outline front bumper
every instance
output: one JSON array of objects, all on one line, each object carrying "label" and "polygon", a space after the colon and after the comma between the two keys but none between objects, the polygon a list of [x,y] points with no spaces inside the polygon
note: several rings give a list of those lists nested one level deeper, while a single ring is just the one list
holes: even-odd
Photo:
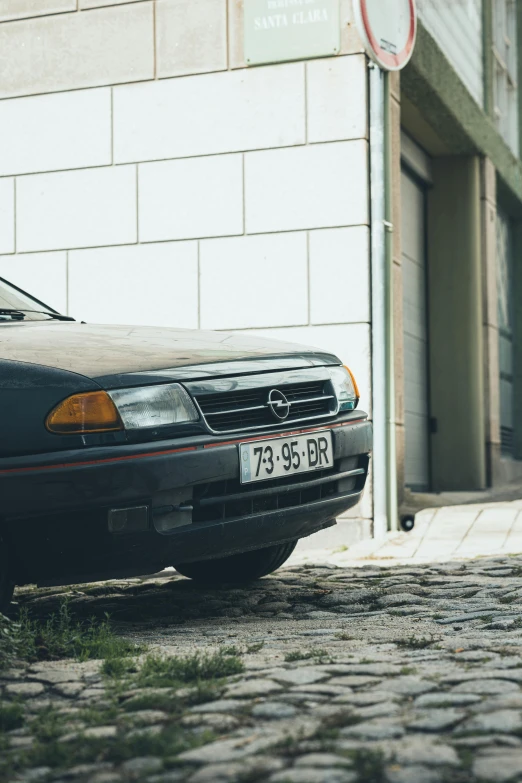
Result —
[{"label": "front bumper", "polygon": [[[311,430],[332,429],[336,467],[331,476],[317,478],[316,474],[301,474],[290,488],[280,481],[263,482],[238,499],[237,488],[228,494],[234,500],[227,502],[227,481],[234,488],[239,474],[238,443],[254,437],[236,439],[197,437],[153,444],[96,448],[0,460],[0,511],[2,528],[9,544],[11,576],[16,583],[73,582],[154,571],[169,565],[221,556],[304,537],[334,523],[336,517],[359,501],[365,484],[372,433],[364,414],[355,411],[333,424]],[[146,506],[146,525],[139,531],[115,533],[109,531],[108,520],[110,510]],[[257,438],[282,437],[290,432],[261,433]],[[337,474],[345,474],[355,467],[356,476],[336,481]],[[224,497],[205,506],[205,497],[216,493]]]}]

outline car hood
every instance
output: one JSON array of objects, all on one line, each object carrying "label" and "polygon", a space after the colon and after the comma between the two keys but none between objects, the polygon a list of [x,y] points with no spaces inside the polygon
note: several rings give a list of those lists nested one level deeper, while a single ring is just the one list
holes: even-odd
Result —
[{"label": "car hood", "polygon": [[341,363],[337,357],[317,349],[239,333],[215,332],[157,327],[94,325],[71,322],[35,321],[0,325],[0,358],[65,370],[93,379],[105,388],[177,380],[191,380],[210,376],[237,374],[267,370],[280,370]]}]

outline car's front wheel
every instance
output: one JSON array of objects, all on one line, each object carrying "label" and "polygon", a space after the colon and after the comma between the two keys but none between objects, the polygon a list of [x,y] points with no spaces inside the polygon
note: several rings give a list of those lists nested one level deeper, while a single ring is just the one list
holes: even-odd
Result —
[{"label": "car's front wheel", "polygon": [[7,609],[11,601],[14,590],[14,586],[9,577],[8,566],[8,560],[7,545],[0,533],[0,612],[1,612]]},{"label": "car's front wheel", "polygon": [[274,572],[289,558],[295,548],[297,541],[293,541],[285,544],[276,545],[262,549],[242,553],[222,558],[176,565],[176,569],[179,573],[196,581],[207,583],[248,583]]}]

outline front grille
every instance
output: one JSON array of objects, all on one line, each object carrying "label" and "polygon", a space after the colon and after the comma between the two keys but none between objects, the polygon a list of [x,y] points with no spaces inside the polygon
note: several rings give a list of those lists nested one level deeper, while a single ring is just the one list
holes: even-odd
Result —
[{"label": "front grille", "polygon": [[346,458],[336,462],[334,468],[303,475],[288,476],[270,481],[243,485],[236,479],[208,483],[194,487],[193,506],[193,523],[202,523],[248,516],[301,506],[340,494],[348,494],[361,491],[365,483],[368,467],[368,456]]},{"label": "front grille", "polygon": [[[298,382],[285,382],[284,378],[279,377],[272,380],[270,376],[265,379],[261,376],[261,383],[257,379],[257,386],[248,388],[231,388],[227,390],[217,391],[210,389],[190,389],[209,428],[214,432],[223,434],[232,432],[259,429],[332,417],[337,413],[337,400],[330,380],[324,377],[318,380],[308,379]],[[269,404],[269,395],[274,390],[283,394],[289,405],[288,415],[283,420],[274,415]],[[247,384],[249,380],[241,379],[241,386]],[[233,380],[228,386],[234,386]]]}]

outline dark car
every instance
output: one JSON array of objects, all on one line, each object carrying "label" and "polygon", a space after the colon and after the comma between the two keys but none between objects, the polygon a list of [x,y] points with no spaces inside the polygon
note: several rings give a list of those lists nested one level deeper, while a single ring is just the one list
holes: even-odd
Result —
[{"label": "dark car", "polygon": [[16,583],[63,584],[150,573],[172,565],[182,574],[200,581],[245,582],[273,572],[290,556],[298,540],[334,524],[336,517],[359,501],[365,485],[371,447],[371,427],[366,414],[356,409],[359,396],[354,378],[336,356],[310,348],[236,334],[148,327],[87,325],[60,314],[0,278],[0,602],[6,605]]}]

